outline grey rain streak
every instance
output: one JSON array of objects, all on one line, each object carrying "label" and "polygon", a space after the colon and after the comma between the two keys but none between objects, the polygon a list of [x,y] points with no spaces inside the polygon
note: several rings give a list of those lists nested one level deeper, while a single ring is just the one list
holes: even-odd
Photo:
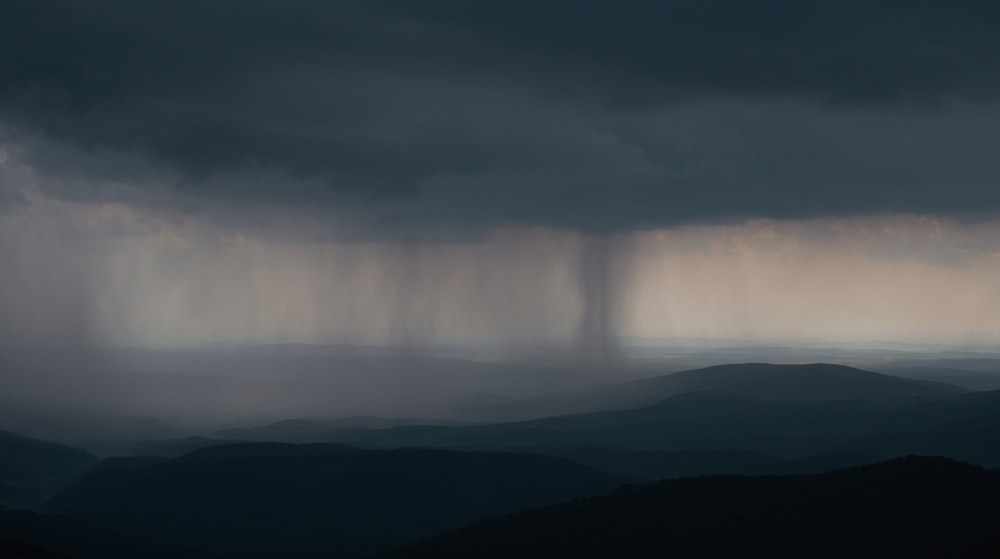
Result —
[{"label": "grey rain streak", "polygon": [[[0,418],[29,432],[71,438],[120,423],[118,417],[177,418],[218,426],[227,412],[237,421],[274,420],[336,408],[342,413],[453,417],[462,394],[496,399],[530,396],[583,386],[602,370],[625,368],[619,328],[635,236],[644,231],[690,224],[729,224],[755,218],[791,219],[925,213],[965,222],[994,217],[1000,209],[1000,2],[981,0],[852,0],[803,2],[799,0],[569,0],[482,2],[463,0],[217,0],[5,0],[0,7],[0,227],[12,219],[0,246],[0,366],[18,373],[0,376]],[[135,299],[152,306],[171,296],[202,311],[222,298],[230,310],[264,322],[269,316],[246,301],[260,294],[240,281],[255,270],[293,268],[292,259],[239,260],[213,245],[185,262],[180,249],[149,265],[181,287],[148,292],[161,285],[101,253],[160,226],[168,234],[193,221],[204,238],[234,231],[272,247],[375,243],[324,269],[304,250],[303,269],[330,271],[329,285],[310,286],[311,277],[269,275],[273,292],[309,287],[333,300],[337,277],[369,264],[383,276],[350,278],[382,297],[391,349],[363,351],[351,346],[317,354],[296,346],[272,348],[282,359],[210,351],[172,354],[100,349],[95,324],[114,308],[109,277],[135,278]],[[538,347],[513,348],[502,366],[478,354],[474,373],[423,346],[430,329],[421,301],[449,302],[449,277],[440,268],[469,272],[469,309],[488,316],[484,330],[549,329],[551,315],[578,316],[563,352],[554,357]],[[578,309],[565,310],[536,292],[548,253],[495,257],[484,248],[460,264],[421,256],[424,246],[472,245],[507,227],[579,236],[567,248],[565,291],[579,294]],[[43,212],[60,205],[134,210],[141,216],[89,237]],[[135,423],[142,436],[186,428]],[[49,409],[63,409],[60,426],[44,424]],[[270,377],[264,371],[300,371],[294,380]]]}]

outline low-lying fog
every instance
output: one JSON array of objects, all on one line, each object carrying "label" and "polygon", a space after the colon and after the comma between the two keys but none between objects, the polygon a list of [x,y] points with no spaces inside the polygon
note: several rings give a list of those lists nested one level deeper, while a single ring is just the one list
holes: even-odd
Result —
[{"label": "low-lying fog", "polygon": [[482,417],[482,409],[521,399],[722,363],[757,362],[837,362],[900,375],[920,375],[931,369],[941,374],[993,375],[1000,367],[1000,353],[989,353],[980,348],[946,351],[936,346],[913,346],[887,350],[858,346],[846,348],[710,344],[688,340],[632,340],[622,346],[623,359],[600,366],[584,365],[564,347],[535,345],[500,351],[488,346],[442,347],[422,351],[358,346],[285,345],[220,346],[183,349],[122,349],[8,350],[3,353],[4,389],[0,395],[0,423],[6,430],[80,444],[209,434],[220,429],[258,425],[296,418],[326,420],[376,416],[401,422],[473,422]]}]

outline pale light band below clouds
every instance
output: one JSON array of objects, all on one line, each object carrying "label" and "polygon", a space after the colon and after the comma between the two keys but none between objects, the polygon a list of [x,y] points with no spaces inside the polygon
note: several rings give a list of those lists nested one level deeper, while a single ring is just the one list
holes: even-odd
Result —
[{"label": "pale light band below clouds", "polygon": [[[121,204],[75,204],[37,196],[0,216],[0,253],[8,269],[0,280],[1,334],[10,341],[68,341],[114,345],[169,346],[181,344],[292,342],[424,345],[466,343],[574,342],[584,310],[579,274],[584,237],[572,232],[533,228],[497,230],[474,242],[425,244],[309,242],[258,238],[190,218],[164,219]],[[902,341],[987,344],[1000,342],[1000,250],[994,246],[1000,224],[944,221],[929,217],[900,215],[797,221],[755,221],[733,225],[689,226],[619,235],[611,239],[613,326],[619,336],[746,339],[759,342],[804,340],[837,342]]]}]

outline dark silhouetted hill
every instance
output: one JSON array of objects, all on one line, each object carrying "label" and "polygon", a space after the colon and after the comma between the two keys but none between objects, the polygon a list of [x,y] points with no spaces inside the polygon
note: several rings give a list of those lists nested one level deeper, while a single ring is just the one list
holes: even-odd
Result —
[{"label": "dark silhouetted hill", "polygon": [[726,391],[764,400],[795,401],[858,400],[892,404],[938,399],[968,391],[952,385],[907,379],[835,364],[815,364],[793,365],[754,363],[715,366],[696,370],[684,371],[662,377],[637,381],[630,385],[648,392],[670,395],[702,391]]},{"label": "dark silhouetted hill", "polygon": [[404,418],[387,418],[358,416],[324,420],[298,419],[289,419],[256,427],[229,429],[213,433],[211,437],[236,442],[278,442],[302,444],[327,442],[329,433],[349,429],[384,429],[403,425],[456,424],[449,421],[408,419]]},{"label": "dark silhouetted hill", "polygon": [[558,448],[536,449],[540,453],[551,453],[597,469],[639,479],[658,480],[711,475],[783,475],[820,473],[842,468],[879,461],[872,456],[861,454],[830,454],[791,459],[783,459],[752,451],[734,449],[671,451],[648,450],[644,451],[627,450],[608,447],[582,447],[564,449]]},{"label": "dark silhouetted hill", "polygon": [[[389,429],[340,431],[329,436],[350,444],[384,447],[416,446],[446,448],[530,449],[548,454],[563,455],[566,449],[584,447],[610,447],[631,450],[655,451],[748,450],[786,458],[820,455],[864,455],[876,460],[915,453],[939,454],[987,466],[1000,465],[997,442],[1000,426],[988,419],[1000,409],[1000,392],[946,392],[937,399],[919,397],[907,404],[876,399],[767,400],[737,392],[691,392],[670,397],[657,403],[639,408],[557,416],[525,421],[471,426],[408,426]],[[945,437],[944,432],[955,433],[946,437],[948,445],[908,442]],[[857,373],[862,379],[874,375],[862,371]]]},{"label": "dark silhouetted hill", "polygon": [[72,477],[94,463],[98,460],[83,450],[0,431],[0,505],[9,508],[32,507],[37,505]]},{"label": "dark silhouetted hill", "polygon": [[22,542],[12,541],[0,538],[0,559],[70,559],[66,556],[57,554],[51,551],[38,546],[27,544]]},{"label": "dark silhouetted hill", "polygon": [[12,557],[50,559],[207,559],[213,556],[172,545],[168,545],[106,529],[68,516],[41,514],[28,511],[0,511],[0,558],[4,558],[6,553]]},{"label": "dark silhouetted hill", "polygon": [[883,463],[808,476],[764,477],[736,477],[720,476],[676,480],[622,489],[609,495],[524,512],[480,522],[383,556],[401,559],[432,558],[619,558],[677,557],[694,558],[920,558],[997,557],[1000,542],[1000,474],[941,458],[908,457]]},{"label": "dark silhouetted hill", "polygon": [[139,456],[178,457],[200,449],[216,446],[246,443],[251,441],[234,439],[221,439],[198,436],[193,436],[184,438],[149,440],[120,444],[109,450],[104,456]]},{"label": "dark silhouetted hill", "polygon": [[1000,390],[1000,364],[991,370],[970,370],[938,366],[918,365],[891,365],[879,368],[878,372],[905,378],[950,384],[974,390]]},{"label": "dark silhouetted hill", "polygon": [[605,385],[493,406],[483,406],[478,411],[478,418],[484,420],[526,419],[604,410],[625,409],[650,405],[672,396],[694,392],[725,392],[749,398],[770,401],[816,401],[857,400],[883,405],[901,405],[942,398],[969,391],[959,386],[898,377],[835,364],[782,364],[748,363],[714,366],[622,383]]},{"label": "dark silhouetted hill", "polygon": [[530,454],[414,450],[372,451],[334,445],[250,444],[207,448],[176,459],[142,463],[120,459],[103,464],[48,503],[49,510],[70,514],[121,531],[239,557],[351,557],[405,543],[477,520],[528,508],[608,492],[629,480],[557,458]]},{"label": "dark silhouetted hill", "polygon": [[865,438],[851,443],[847,448],[856,452],[877,452],[883,455],[921,454],[946,456],[955,459],[995,468],[1000,467],[1000,412],[958,421],[949,422],[934,428],[912,432],[890,433]]},{"label": "dark silhouetted hill", "polygon": [[656,404],[639,408],[552,417],[520,422],[461,427],[417,426],[378,430],[353,430],[336,434],[346,443],[387,447],[416,446],[454,448],[559,448],[589,446],[608,446],[647,450],[747,449],[782,456],[799,456],[831,452],[846,442],[861,437],[894,431],[892,425],[883,423],[888,410],[869,402],[849,400],[814,401],[767,401],[732,393],[705,392],[677,395]]}]

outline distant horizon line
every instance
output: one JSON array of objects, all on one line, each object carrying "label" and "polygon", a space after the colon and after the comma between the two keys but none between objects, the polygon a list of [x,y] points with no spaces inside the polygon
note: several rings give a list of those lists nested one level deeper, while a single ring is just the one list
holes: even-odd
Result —
[{"label": "distant horizon line", "polygon": [[[910,340],[872,340],[868,341],[816,339],[766,339],[715,337],[621,336],[616,338],[622,349],[637,351],[650,351],[658,349],[681,350],[720,349],[737,350],[786,349],[895,351],[906,352],[971,352],[1000,353],[1000,343],[984,341],[947,342]],[[86,344],[82,346],[90,349],[172,351],[265,348],[301,348],[355,350],[392,350],[407,353],[422,353],[437,350],[468,351],[512,351],[534,349],[572,350],[580,345],[573,339],[552,339],[526,338],[476,342],[395,343],[279,341],[186,342],[166,344]],[[26,344],[15,344],[16,348],[51,347],[52,343]]]}]

